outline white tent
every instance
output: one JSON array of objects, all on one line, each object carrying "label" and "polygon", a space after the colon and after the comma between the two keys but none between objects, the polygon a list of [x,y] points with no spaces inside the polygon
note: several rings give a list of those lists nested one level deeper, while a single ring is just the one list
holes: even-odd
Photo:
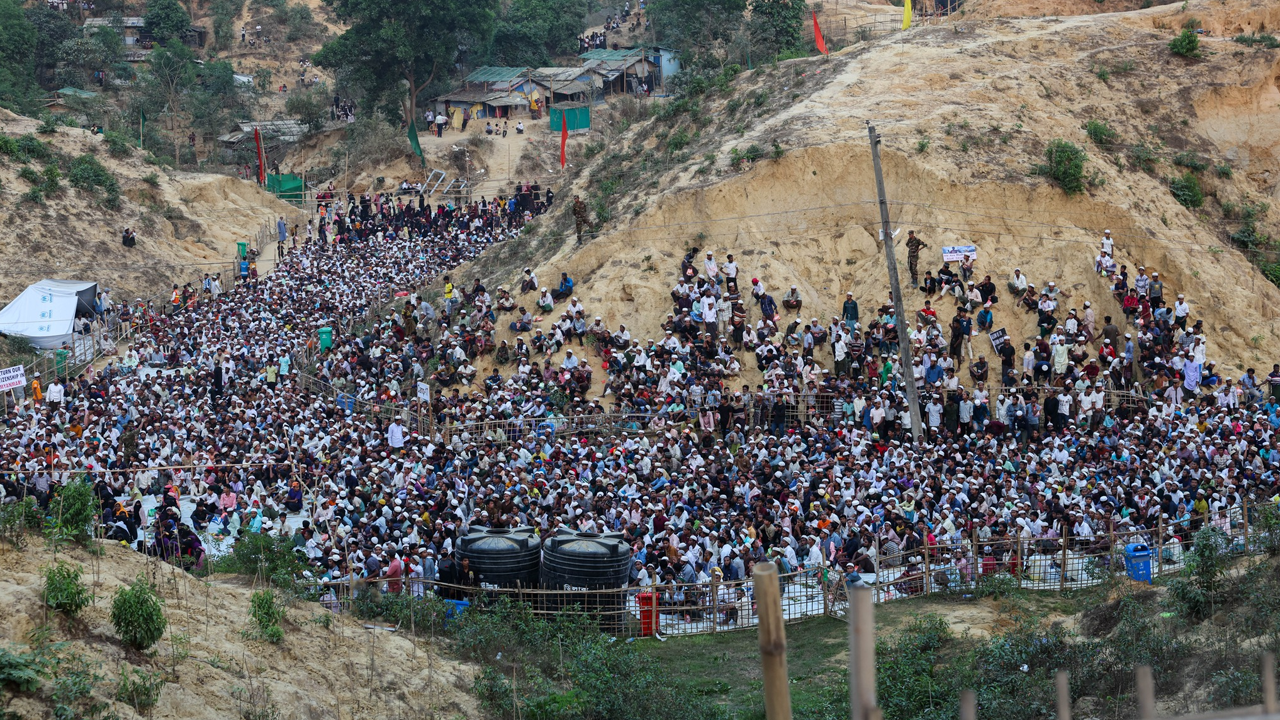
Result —
[{"label": "white tent", "polygon": [[68,281],[46,279],[27,287],[19,296],[0,311],[0,333],[25,337],[37,348],[58,348],[71,341],[74,328],[74,320],[77,315],[92,315],[97,291],[97,284],[92,282]]}]

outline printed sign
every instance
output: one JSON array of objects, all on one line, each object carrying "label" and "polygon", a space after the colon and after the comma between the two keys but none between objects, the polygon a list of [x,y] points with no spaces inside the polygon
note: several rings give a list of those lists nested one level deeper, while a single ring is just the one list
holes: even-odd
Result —
[{"label": "printed sign", "polygon": [[430,386],[426,383],[420,381],[416,383],[417,394],[419,398],[429,402],[431,401]]},{"label": "printed sign", "polygon": [[994,330],[988,334],[994,351],[998,352],[999,348],[1006,342],[1008,341],[1008,334],[1005,328],[1000,328],[1002,329]]},{"label": "printed sign", "polygon": [[944,246],[941,248],[942,256],[944,262],[961,262],[967,254],[971,259],[976,260],[977,250],[975,245],[965,245],[963,246]]},{"label": "printed sign", "polygon": [[6,391],[26,386],[25,368],[20,365],[7,368],[0,369],[0,391]]}]

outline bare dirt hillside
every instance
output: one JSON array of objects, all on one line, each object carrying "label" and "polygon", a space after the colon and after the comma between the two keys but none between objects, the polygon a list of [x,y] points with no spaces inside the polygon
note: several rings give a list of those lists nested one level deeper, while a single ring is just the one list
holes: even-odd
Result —
[{"label": "bare dirt hillside", "polygon": [[[0,275],[0,302],[14,298],[28,284],[46,277],[92,280],[112,289],[117,302],[164,292],[174,283],[197,279],[205,272],[227,271],[238,242],[252,238],[259,228],[281,215],[299,217],[295,209],[254,185],[228,176],[170,171],[145,163],[138,153],[122,159],[111,158],[100,137],[79,129],[59,128],[56,135],[37,136],[57,151],[72,157],[91,152],[118,180],[123,203],[118,211],[102,207],[98,198],[63,184],[62,192],[41,205],[19,202],[29,183],[17,177],[21,167],[14,161],[0,162],[0,194],[4,207],[6,271]],[[0,131],[12,137],[34,132],[39,122],[0,110]],[[120,232],[130,226],[138,233],[138,245],[131,249],[121,246]]]},{"label": "bare dirt hillside", "polygon": [[[1103,229],[1114,231],[1119,262],[1161,273],[1168,296],[1183,291],[1209,331],[1210,356],[1244,367],[1280,356],[1279,291],[1227,237],[1240,226],[1241,206],[1276,202],[1280,168],[1280,51],[1245,47],[1222,36],[1266,30],[1280,24],[1280,6],[1260,0],[1198,1],[1131,12],[1057,19],[1000,19],[917,28],[853,47],[836,57],[766,66],[739,75],[727,90],[711,90],[694,105],[633,124],[624,131],[578,140],[571,158],[585,164],[559,197],[580,193],[610,212],[597,237],[579,246],[565,205],[524,243],[499,250],[471,272],[509,283],[524,264],[534,264],[547,285],[566,270],[576,279],[587,310],[652,337],[665,315],[680,256],[690,247],[737,255],[745,281],[758,276],[777,297],[794,282],[806,299],[803,320],[836,315],[845,291],[852,291],[866,313],[885,302],[889,290],[876,236],[879,219],[865,122],[874,119],[884,137],[883,164],[904,280],[906,229],[915,229],[928,244],[919,269],[938,269],[941,245],[977,245],[977,280],[990,273],[1001,290],[1016,265],[1040,286],[1052,280],[1072,294],[1068,308],[1091,299],[1100,316],[1121,312],[1092,265]],[[1054,138],[1068,139],[1088,152],[1086,192],[1072,196],[1032,171]],[[1198,174],[1207,197],[1202,207],[1188,210],[1171,195],[1168,179],[1188,171],[1174,162],[1185,152],[1208,163]],[[1192,17],[1212,32],[1203,39],[1204,59],[1178,58],[1167,49],[1170,39]],[[1034,333],[1034,317],[1015,309],[1007,296],[996,310],[996,323],[1018,340]],[[1082,127],[1089,120],[1106,121],[1119,137],[1106,148],[1092,143]],[[1258,230],[1276,234],[1273,210]],[[588,143],[602,143],[604,149],[587,162]],[[759,160],[734,160],[754,147]],[[919,308],[923,298],[910,292],[909,309]],[[1143,170],[1142,152],[1154,157]]]},{"label": "bare dirt hillside", "polygon": [[[245,639],[253,588],[241,578],[216,576],[208,583],[116,544],[104,545],[105,555],[95,559],[85,550],[64,551],[58,558],[84,568],[84,579],[99,599],[72,621],[46,609],[40,598],[43,579],[39,569],[56,558],[34,537],[24,551],[0,551],[0,596],[6,609],[6,622],[0,626],[0,639],[10,649],[27,646],[30,631],[46,624],[53,630],[51,640],[70,643],[66,654],[81,656],[104,678],[93,695],[123,717],[137,717],[131,707],[112,700],[118,676],[130,668],[164,673],[167,682],[150,717],[219,720],[244,716],[232,693],[252,689],[259,713],[274,705],[277,713],[252,716],[288,719],[393,718],[480,718],[475,701],[466,694],[474,672],[472,667],[441,659],[420,640],[418,646],[401,634],[369,629],[343,616],[330,616],[328,628],[321,621],[328,613],[317,603],[299,603],[287,609],[283,642],[277,645]],[[140,575],[151,579],[163,597],[168,630],[147,655],[127,647],[118,638],[109,620],[113,593]],[[18,717],[46,717],[48,709],[41,695],[19,694],[4,708]],[[269,690],[269,703],[261,689]]]}]

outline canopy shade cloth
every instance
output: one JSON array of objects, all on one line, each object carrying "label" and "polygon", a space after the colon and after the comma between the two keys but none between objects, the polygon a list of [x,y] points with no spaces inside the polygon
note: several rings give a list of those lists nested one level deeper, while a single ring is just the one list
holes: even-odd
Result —
[{"label": "canopy shade cloth", "polygon": [[93,315],[98,285],[93,282],[71,281],[45,279],[28,286],[19,296],[0,311],[0,333],[25,337],[37,348],[58,348],[71,341],[74,327],[74,320],[77,315]]}]

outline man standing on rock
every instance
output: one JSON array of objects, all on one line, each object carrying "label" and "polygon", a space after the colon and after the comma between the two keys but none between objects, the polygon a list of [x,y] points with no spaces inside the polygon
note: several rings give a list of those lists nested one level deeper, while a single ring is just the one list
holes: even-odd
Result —
[{"label": "man standing on rock", "polygon": [[590,228],[588,209],[585,203],[581,200],[579,196],[575,195],[573,201],[573,215],[575,219],[577,241],[580,245],[583,240],[583,227]]},{"label": "man standing on rock", "polygon": [[921,249],[928,246],[916,236],[914,230],[908,232],[908,237],[906,244],[908,251],[908,265],[913,287],[919,287],[917,266]]}]

